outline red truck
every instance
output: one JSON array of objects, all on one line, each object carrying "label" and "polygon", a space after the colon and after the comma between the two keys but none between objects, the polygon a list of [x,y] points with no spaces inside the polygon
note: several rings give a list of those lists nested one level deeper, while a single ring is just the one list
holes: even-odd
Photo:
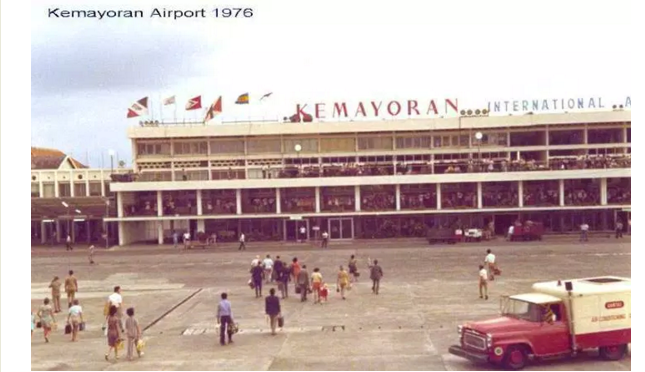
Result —
[{"label": "red truck", "polygon": [[617,360],[623,358],[631,341],[631,279],[612,276],[537,283],[533,285],[533,293],[502,297],[500,304],[501,310],[501,317],[483,321],[470,322],[458,327],[459,345],[454,345],[449,348],[449,353],[477,362],[486,362],[516,370],[522,369],[530,360],[549,359],[575,355],[585,349],[598,349],[601,357],[610,360]]}]

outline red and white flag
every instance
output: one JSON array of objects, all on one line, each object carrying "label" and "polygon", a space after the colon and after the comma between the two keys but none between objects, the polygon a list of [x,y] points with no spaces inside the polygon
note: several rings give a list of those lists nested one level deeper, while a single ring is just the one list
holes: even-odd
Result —
[{"label": "red and white flag", "polygon": [[148,97],[144,97],[136,102],[128,109],[127,118],[131,118],[146,115],[148,114]]},{"label": "red and white flag", "polygon": [[190,99],[189,99],[186,105],[186,110],[191,110],[200,109],[202,108],[201,99],[201,95]]},{"label": "red and white flag", "polygon": [[205,117],[204,122],[205,123],[211,120],[218,114],[222,112],[222,97],[220,96],[210,107]]},{"label": "red and white flag", "polygon": [[172,96],[167,98],[163,100],[163,105],[174,105],[176,100],[174,95]]}]

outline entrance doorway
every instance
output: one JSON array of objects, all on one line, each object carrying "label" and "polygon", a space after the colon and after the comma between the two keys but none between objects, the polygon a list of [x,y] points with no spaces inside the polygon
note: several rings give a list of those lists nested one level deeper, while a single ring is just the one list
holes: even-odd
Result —
[{"label": "entrance doorway", "polygon": [[[308,239],[309,231],[309,220],[304,219],[302,220],[285,220],[285,241],[299,241],[303,239]],[[303,226],[305,229],[305,235],[303,236],[300,231]]]},{"label": "entrance doorway", "polygon": [[623,225],[623,232],[629,234],[631,234],[631,210],[622,210],[620,211],[615,211],[614,214],[614,220],[612,224],[610,225],[614,226],[614,230],[615,229],[615,225],[617,221],[621,221]]},{"label": "entrance doorway", "polygon": [[492,220],[494,223],[495,234],[498,235],[505,236],[508,231],[510,226],[514,225],[515,221],[519,218],[517,214],[497,214],[493,216]]},{"label": "entrance doorway", "polygon": [[343,239],[353,239],[354,235],[354,229],[353,218],[329,218],[329,231],[330,239],[334,240]]}]

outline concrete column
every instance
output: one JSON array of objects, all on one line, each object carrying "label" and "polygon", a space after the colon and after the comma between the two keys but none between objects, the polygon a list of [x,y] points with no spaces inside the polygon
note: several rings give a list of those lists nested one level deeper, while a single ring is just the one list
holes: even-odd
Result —
[{"label": "concrete column", "polygon": [[[119,218],[123,218],[124,217],[123,204],[123,192],[117,192],[116,196],[117,202],[117,215]],[[121,227],[119,224],[119,228],[121,231]]]},{"label": "concrete column", "polygon": [[106,196],[106,187],[104,177],[104,172],[102,168],[100,172],[101,188],[101,196],[104,197]]},{"label": "concrete column", "polygon": [[521,208],[524,206],[523,201],[523,192],[524,194],[523,185],[523,181],[518,181],[518,197],[519,207]]},{"label": "concrete column", "polygon": [[119,221],[118,224],[118,226],[119,246],[121,246],[125,245],[125,228],[124,223],[123,221]]},{"label": "concrete column", "polygon": [[356,212],[360,212],[361,210],[361,198],[360,187],[361,186],[357,185],[355,187],[355,210]]},{"label": "concrete column", "polygon": [[163,228],[163,223],[162,221],[158,221],[157,224],[157,230],[158,240],[158,244],[161,245],[164,243]]},{"label": "concrete column", "polygon": [[75,197],[75,185],[73,176],[74,176],[72,171],[70,171],[69,174],[70,192],[71,197]]},{"label": "concrete column", "polygon": [[44,185],[42,181],[42,175],[40,174],[38,175],[39,183],[39,197],[42,198],[44,197]]},{"label": "concrete column", "polygon": [[242,213],[242,196],[241,189],[237,189],[236,192],[236,210],[238,215],[241,215]]},{"label": "concrete column", "polygon": [[90,195],[90,186],[89,175],[89,171],[86,171],[84,176],[85,178],[85,184],[86,188],[85,193],[86,194],[85,196],[89,197]]},{"label": "concrete column", "polygon": [[280,188],[276,188],[276,212],[277,214],[281,214],[282,213],[281,208],[281,190]]},{"label": "concrete column", "polygon": [[162,217],[163,215],[163,202],[162,191],[157,191],[157,215],[158,217]]},{"label": "concrete column", "polygon": [[204,219],[200,219],[198,220],[197,221],[197,231],[200,232],[205,232],[205,221]]},{"label": "concrete column", "polygon": [[[46,233],[47,223],[43,222],[41,222],[41,244],[43,244],[43,246],[46,242]],[[42,183],[41,184],[42,186]]]},{"label": "concrete column", "polygon": [[586,124],[583,130],[583,144],[588,144],[588,128]]},{"label": "concrete column", "polygon": [[321,196],[320,187],[316,186],[315,189],[315,209],[316,213],[320,213],[321,211]]},{"label": "concrete column", "polygon": [[561,206],[565,206],[565,197],[564,180],[560,179],[559,182],[559,205]]},{"label": "concrete column", "polygon": [[624,127],[623,128],[623,143],[628,143],[628,130],[626,126]]},{"label": "concrete column", "polygon": [[603,206],[608,204],[607,197],[607,178],[601,178],[600,181],[600,189],[601,205],[603,205]]},{"label": "concrete column", "polygon": [[481,182],[477,182],[477,207],[478,209],[482,209],[483,207],[482,188],[482,184]]},{"label": "concrete column", "polygon": [[197,211],[197,215],[200,216],[203,214],[202,197],[202,190],[196,190],[196,195]]},{"label": "concrete column", "polygon": [[395,187],[395,193],[396,207],[396,211],[400,211],[401,209],[401,189],[400,184],[397,184]]},{"label": "concrete column", "polygon": [[441,184],[437,183],[436,186],[436,198],[437,210],[441,210],[441,198]]},{"label": "concrete column", "polygon": [[61,232],[60,221],[61,220],[57,219],[55,221],[56,227],[56,243],[60,243],[61,239]]},{"label": "concrete column", "polygon": [[58,178],[58,174],[55,174],[54,179],[54,185],[55,191],[54,195],[57,199],[58,198],[60,197],[59,188]]},{"label": "concrete column", "polygon": [[86,219],[86,228],[87,242],[89,245],[91,238],[91,224],[89,219]]}]

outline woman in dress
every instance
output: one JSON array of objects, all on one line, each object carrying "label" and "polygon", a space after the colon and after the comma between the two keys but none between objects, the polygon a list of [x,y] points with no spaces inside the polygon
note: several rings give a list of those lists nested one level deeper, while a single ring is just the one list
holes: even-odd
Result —
[{"label": "woman in dress", "polygon": [[347,271],[346,272],[342,265],[341,264],[338,274],[337,281],[337,289],[338,287],[340,293],[343,300],[345,300],[345,292],[348,287],[349,287],[350,281],[350,277]]},{"label": "woman in dress", "polygon": [[115,359],[118,360],[118,353],[117,344],[121,338],[120,323],[119,319],[117,316],[117,307],[113,305],[110,306],[108,315],[106,320],[107,326],[107,338],[109,347],[108,351],[105,355],[105,360],[108,360],[112,349],[114,349]]},{"label": "woman in dress", "polygon": [[49,343],[49,335],[52,329],[56,323],[54,316],[54,311],[50,303],[49,298],[45,298],[44,303],[39,309],[37,314],[42,326],[44,332],[44,336],[45,342]]},{"label": "woman in dress", "polygon": [[48,287],[51,288],[51,292],[53,304],[54,312],[57,313],[61,312],[60,301],[61,294],[60,290],[62,283],[59,278],[58,276],[55,276]]}]

